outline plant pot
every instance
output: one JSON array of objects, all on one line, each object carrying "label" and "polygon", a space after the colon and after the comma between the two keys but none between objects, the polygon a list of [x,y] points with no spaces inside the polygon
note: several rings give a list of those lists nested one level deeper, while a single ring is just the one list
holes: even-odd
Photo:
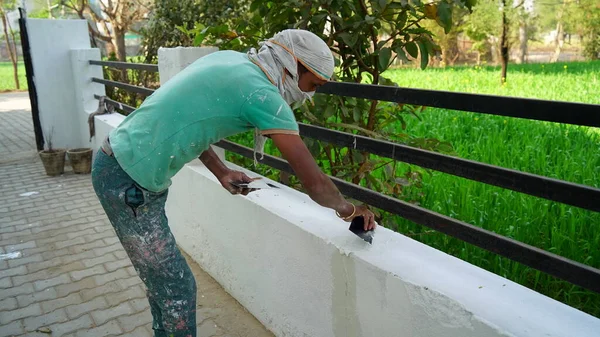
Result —
[{"label": "plant pot", "polygon": [[45,169],[47,175],[52,176],[56,176],[64,173],[65,157],[66,153],[64,149],[53,149],[52,151],[46,150],[40,151],[39,154]]},{"label": "plant pot", "polygon": [[88,174],[91,172],[92,158],[93,153],[91,148],[79,148],[73,149],[67,151],[70,162],[73,169],[74,173],[79,174]]}]

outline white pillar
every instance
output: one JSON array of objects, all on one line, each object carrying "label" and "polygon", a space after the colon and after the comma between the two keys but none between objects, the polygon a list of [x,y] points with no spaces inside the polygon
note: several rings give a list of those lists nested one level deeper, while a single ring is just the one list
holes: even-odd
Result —
[{"label": "white pillar", "polygon": [[98,101],[94,95],[105,96],[105,86],[96,82],[92,82],[92,78],[103,78],[102,66],[90,65],[89,60],[101,60],[101,54],[99,49],[75,49],[70,51],[71,62],[73,74],[73,80],[75,84],[75,90],[74,94],[76,111],[78,111],[78,121],[82,147],[90,147],[96,150],[100,145],[103,139],[99,139],[97,131],[96,136],[90,141],[89,127],[88,122],[89,115],[97,110],[98,106]]},{"label": "white pillar", "polygon": [[[179,47],[175,48],[159,48],[158,53],[158,59],[159,73],[161,86],[165,84],[166,82],[188,66],[200,58],[219,50],[217,47]],[[225,161],[225,149],[214,146],[212,147],[221,160]]]},{"label": "white pillar", "polygon": [[[87,20],[62,20],[28,19],[27,23],[36,89],[40,115],[40,119],[46,143],[47,144],[51,135],[54,148],[75,148],[84,146],[88,142],[83,142],[79,115],[80,111],[76,102],[75,94],[78,84],[74,80],[75,76],[71,62],[70,49],[90,49],[90,44]],[[52,135],[48,134],[53,130]]]}]

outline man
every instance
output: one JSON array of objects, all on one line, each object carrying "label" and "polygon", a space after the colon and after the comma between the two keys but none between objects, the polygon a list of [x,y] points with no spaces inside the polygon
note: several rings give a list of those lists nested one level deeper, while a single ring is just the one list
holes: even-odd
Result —
[{"label": "man", "polygon": [[198,157],[218,179],[224,188],[233,194],[247,194],[250,190],[237,187],[232,183],[251,182],[251,178],[241,172],[229,170],[209,146],[226,137],[253,129],[258,130],[257,148],[262,151],[265,136],[270,137],[294,170],[311,198],[320,205],[335,210],[337,215],[348,222],[359,215],[364,217],[364,229],[375,228],[373,213],[363,206],[355,206],[344,199],[330,179],[322,173],[299,136],[298,127],[289,104],[311,98],[317,87],[326,83],[333,74],[334,60],[328,46],[314,34],[301,30],[285,30],[262,44],[259,51],[253,49],[247,54],[230,51],[216,52],[198,60],[169,81],[152,95],[116,129],[111,132],[98,154],[93,167],[92,176],[94,188],[123,246],[148,290],[147,294],[151,307],[155,336],[195,336],[196,283],[188,266],[179,251],[168,224],[164,209],[171,178],[187,163]]}]

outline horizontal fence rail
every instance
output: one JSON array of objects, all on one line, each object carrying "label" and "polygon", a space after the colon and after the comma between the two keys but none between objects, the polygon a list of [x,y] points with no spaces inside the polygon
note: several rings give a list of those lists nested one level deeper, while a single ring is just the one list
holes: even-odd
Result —
[{"label": "horizontal fence rail", "polygon": [[408,146],[334,130],[300,123],[300,132],[302,136],[331,143],[339,146],[351,148],[411,164],[500,187],[535,196],[595,211],[600,212],[600,189],[572,183],[477,162],[441,154]]},{"label": "horizontal fence rail", "polygon": [[107,86],[119,88],[128,91],[141,94],[147,96],[149,96],[153,94],[155,90],[143,87],[136,86],[120,82],[109,80],[102,79],[93,77],[92,82],[103,84]]},{"label": "horizontal fence rail", "polygon": [[[300,123],[300,132],[302,136],[361,151],[496,186],[594,211],[600,211],[600,189],[441,154],[390,142]],[[343,194],[484,249],[593,291],[600,293],[600,270],[503,236],[478,227],[334,177],[330,177]],[[600,105],[561,102],[437,91],[348,83],[331,82],[319,88],[320,93],[354,97],[483,113],[496,115],[589,126],[600,127]],[[94,78],[91,81],[146,95],[152,94],[154,90],[113,81]],[[254,150],[223,139],[215,145],[248,158],[254,158]],[[260,162],[279,170],[294,174],[288,163],[281,158],[265,155]],[[107,98],[106,102],[126,112],[132,112],[136,108]],[[90,61],[97,65],[113,66],[100,61]]]},{"label": "horizontal fence rail", "polygon": [[[588,289],[600,293],[600,270],[520,242],[452,218],[353,184],[334,177],[330,177],[344,195],[400,216],[416,223],[433,229],[502,256]],[[227,140],[222,140],[214,145],[249,158],[254,158],[254,150]],[[258,161],[279,170],[294,174],[293,170],[285,160],[274,156],[265,155],[263,159],[257,158]]]},{"label": "horizontal fence rail", "polygon": [[[105,102],[112,106],[116,108],[124,111],[128,113],[130,113],[136,110],[137,109],[131,106],[111,99],[107,97],[105,97]],[[101,97],[102,96],[96,95],[93,96],[97,99],[100,99]]]},{"label": "horizontal fence rail", "polygon": [[150,64],[137,63],[125,62],[111,61],[107,61],[89,60],[90,64],[93,65],[105,66],[108,67],[122,69],[130,69],[147,71],[152,72],[158,72],[159,70],[158,65]]},{"label": "horizontal fence rail", "polygon": [[572,124],[586,126],[600,127],[600,105],[531,99],[451,92],[396,87],[342,82],[330,82],[316,89],[320,93],[409,104],[457,110],[544,121]]}]

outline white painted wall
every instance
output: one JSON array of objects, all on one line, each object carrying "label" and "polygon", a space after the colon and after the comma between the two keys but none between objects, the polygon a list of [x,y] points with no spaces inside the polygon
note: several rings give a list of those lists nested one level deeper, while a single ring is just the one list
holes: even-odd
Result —
[{"label": "white painted wall", "polygon": [[259,191],[246,197],[229,195],[206,168],[197,162],[185,167],[174,179],[167,204],[167,212],[171,227],[179,245],[245,307],[278,336],[318,336],[322,337],[391,336],[414,337],[418,336],[473,337],[511,336],[534,337],[586,337],[599,336],[600,320],[498,276],[384,228],[378,228],[372,247],[348,232],[347,224],[338,219],[330,210],[320,207],[303,194],[274,182],[280,189]]},{"label": "white painted wall", "polygon": [[54,126],[52,140],[55,148],[75,148],[85,146],[79,130],[80,112],[75,97],[77,87],[74,82],[73,68],[70,55],[70,49],[89,49],[90,45],[86,20],[62,20],[28,19],[27,23],[33,64],[34,76],[38,97],[38,103],[40,111],[40,119],[43,131],[47,135]]}]

